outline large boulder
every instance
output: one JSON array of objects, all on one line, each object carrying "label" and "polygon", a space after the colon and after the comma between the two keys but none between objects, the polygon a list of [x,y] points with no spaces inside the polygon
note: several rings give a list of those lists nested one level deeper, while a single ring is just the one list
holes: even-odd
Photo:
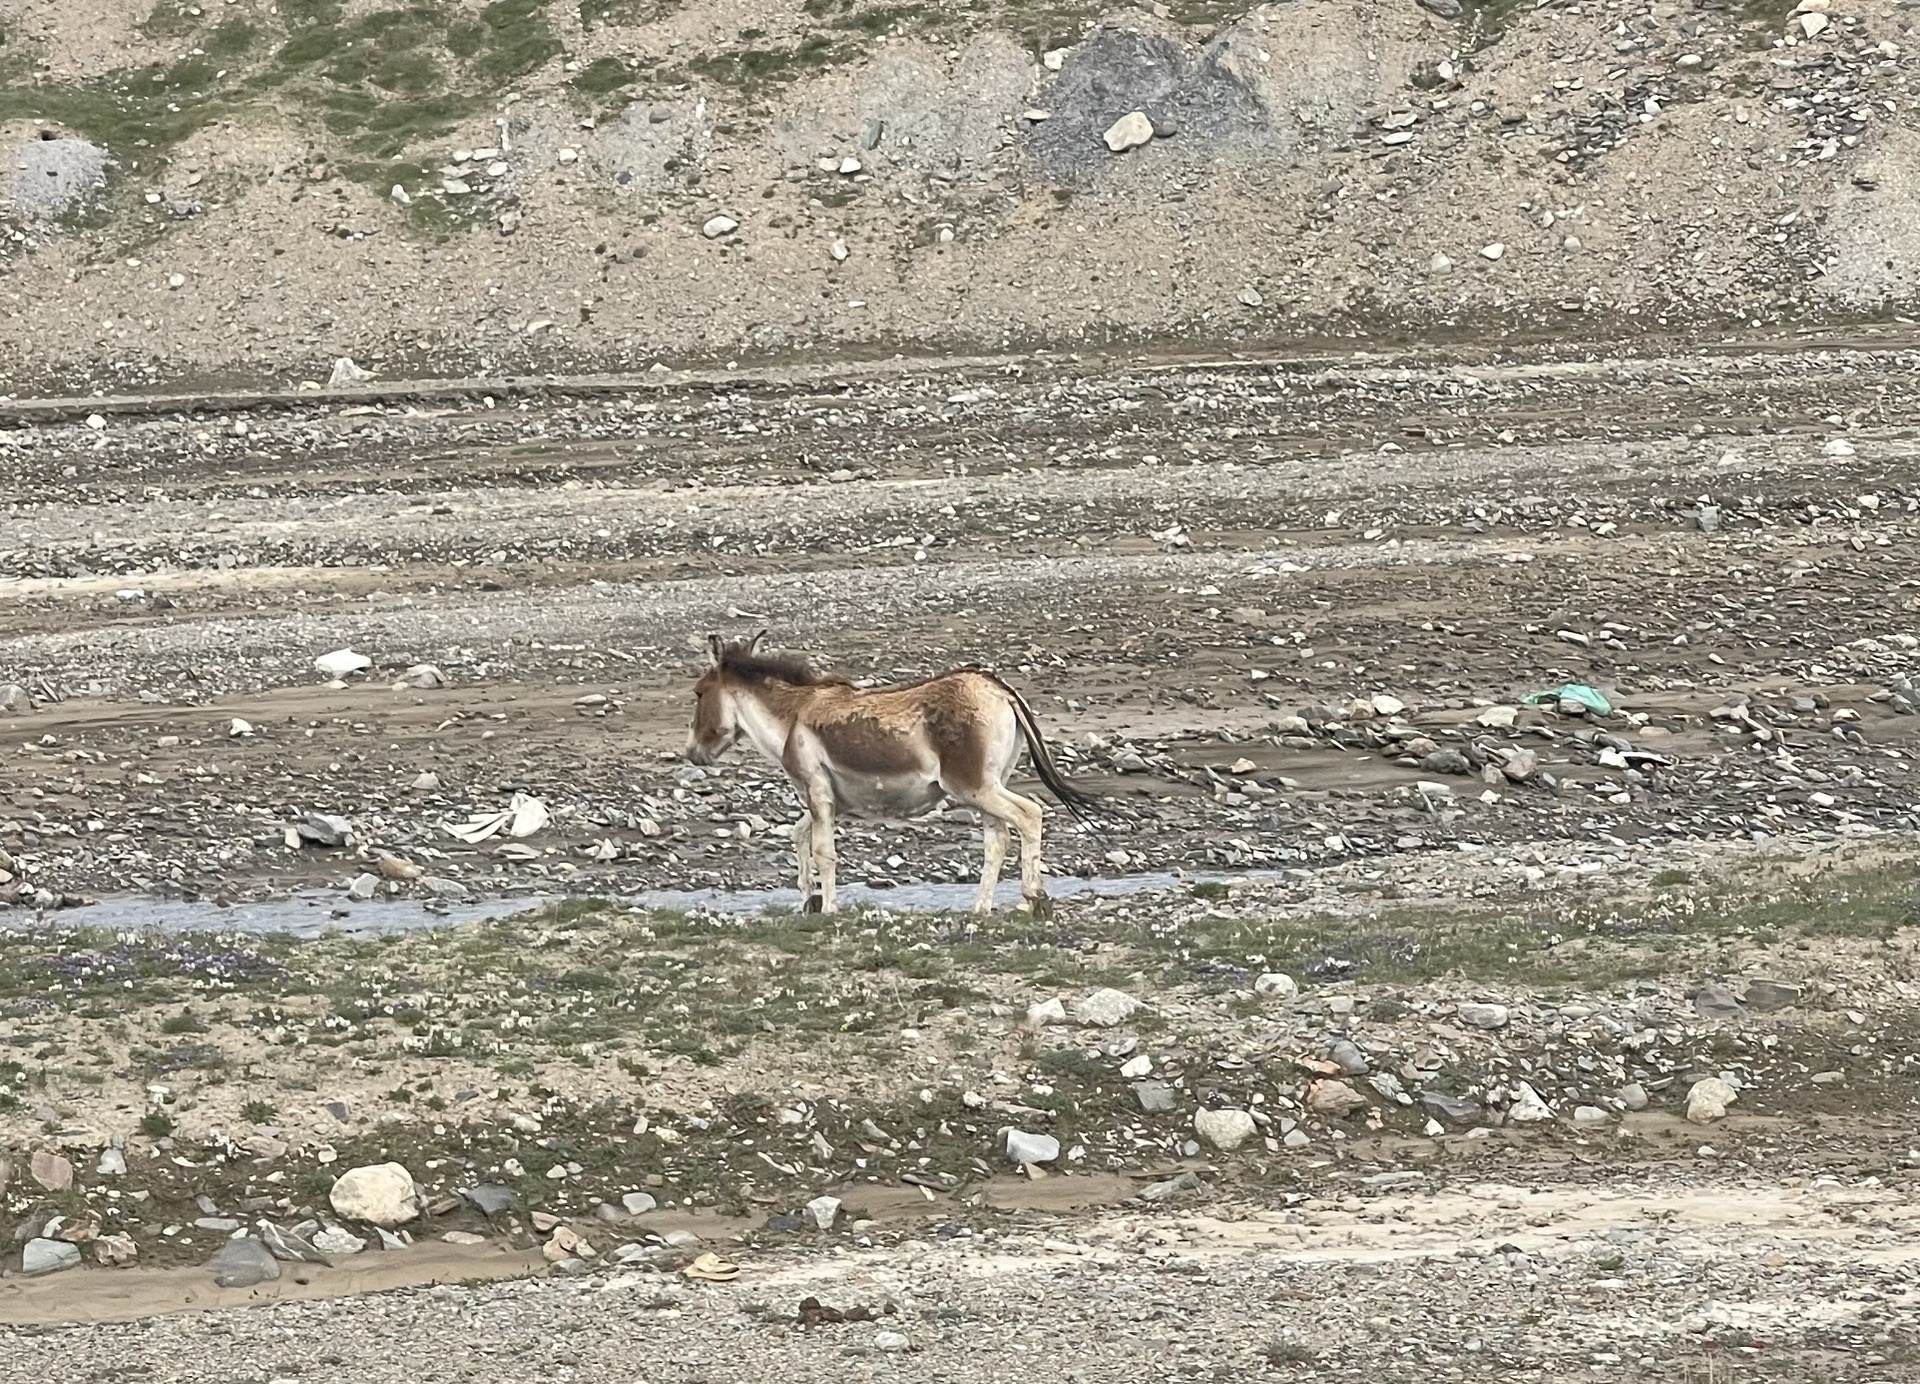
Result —
[{"label": "large boulder", "polygon": [[330,1193],[330,1202],[335,1213],[344,1219],[361,1221],[384,1227],[392,1227],[414,1220],[419,1214],[419,1192],[408,1170],[397,1162],[352,1168],[336,1181]]}]

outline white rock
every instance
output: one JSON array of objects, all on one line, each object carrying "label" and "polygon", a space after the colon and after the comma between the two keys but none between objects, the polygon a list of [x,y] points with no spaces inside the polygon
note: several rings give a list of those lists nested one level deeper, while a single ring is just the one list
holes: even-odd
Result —
[{"label": "white rock", "polygon": [[238,717],[231,719],[228,729],[228,738],[240,738],[251,737],[255,732],[255,728],[250,722]]},{"label": "white rock", "polygon": [[1689,1090],[1686,1117],[1689,1122],[1699,1125],[1707,1125],[1725,1117],[1729,1106],[1737,1101],[1739,1095],[1730,1084],[1717,1077],[1708,1077],[1696,1082]]},{"label": "white rock", "polygon": [[1263,998],[1272,999],[1284,999],[1297,995],[1299,988],[1297,982],[1290,976],[1283,973],[1271,972],[1260,975],[1254,982],[1254,991]]},{"label": "white rock", "polygon": [[1252,1115],[1245,1110],[1225,1109],[1221,1110],[1198,1110],[1193,1118],[1196,1136],[1220,1151],[1231,1151],[1239,1147],[1256,1133],[1257,1127]]},{"label": "white rock", "polygon": [[419,1192],[410,1173],[402,1164],[390,1163],[352,1168],[335,1181],[329,1196],[331,1207],[341,1217],[387,1227],[405,1224],[419,1215]]},{"label": "white rock", "polygon": [[1503,243],[1494,242],[1483,246],[1479,253],[1488,261],[1497,261],[1502,258],[1507,248]]},{"label": "white rock", "polygon": [[1552,1121],[1554,1117],[1552,1110],[1529,1083],[1523,1081],[1516,1083],[1512,1089],[1512,1101],[1507,1115],[1510,1121],[1523,1123]]},{"label": "white rock", "polygon": [[1046,51],[1042,56],[1042,64],[1049,71],[1060,71],[1069,50],[1062,48],[1056,48]]},{"label": "white rock", "polygon": [[1074,1018],[1084,1026],[1113,1027],[1123,1022],[1143,1006],[1140,1002],[1120,991],[1103,987],[1075,1003]]},{"label": "white rock", "polygon": [[1371,704],[1376,714],[1385,717],[1401,715],[1406,709],[1406,704],[1401,700],[1391,695],[1382,693],[1371,696]]},{"label": "white rock", "polygon": [[709,239],[717,239],[731,234],[738,229],[739,224],[735,219],[725,215],[715,215],[702,226],[702,235]]},{"label": "white rock", "polygon": [[1060,1146],[1058,1140],[1050,1135],[1030,1133],[1015,1129],[1009,1128],[1003,1131],[1005,1152],[1010,1160],[1023,1166],[1031,1164],[1054,1162],[1060,1155]]},{"label": "white rock", "polygon": [[341,1227],[328,1227],[313,1235],[309,1242],[322,1253],[329,1255],[350,1255],[363,1251],[366,1241]]},{"label": "white rock", "polygon": [[367,656],[348,649],[341,649],[323,655],[315,659],[313,667],[319,672],[329,677],[342,678],[352,673],[366,670],[372,666],[372,660]]},{"label": "white rock", "polygon": [[1846,439],[1837,437],[1828,440],[1823,446],[1822,451],[1826,457],[1850,457],[1856,454],[1856,450],[1852,443]]},{"label": "white rock", "polygon": [[1428,272],[1435,275],[1442,275],[1450,273],[1454,267],[1452,259],[1443,252],[1435,252],[1428,264]]},{"label": "white rock", "polygon": [[622,1208],[628,1216],[637,1216],[649,1213],[657,1208],[657,1199],[651,1194],[644,1192],[631,1192],[623,1195],[621,1199]]},{"label": "white rock", "polygon": [[403,185],[399,184],[393,184],[390,190],[390,199],[399,206],[407,206],[411,204],[412,199]]},{"label": "white rock", "polygon": [[1123,153],[1150,143],[1153,138],[1153,126],[1151,121],[1143,112],[1136,110],[1120,118],[1104,133],[1104,141],[1109,150],[1115,153]]},{"label": "white rock", "polygon": [[1805,38],[1811,39],[1817,36],[1829,27],[1830,21],[1826,14],[1818,12],[1808,12],[1797,16],[1795,21]]},{"label": "white rock", "polygon": [[1028,1006],[1027,1021],[1029,1025],[1036,1028],[1066,1022],[1067,1016],[1064,1005],[1057,997]]},{"label": "white rock", "polygon": [[1608,1122],[1611,1118],[1609,1112],[1602,1108],[1589,1105],[1580,1105],[1573,1111],[1573,1118],[1577,1124],[1600,1124]]},{"label": "white rock", "polygon": [[1474,1002],[1461,1002],[1455,1010],[1460,1021],[1473,1027],[1488,1030],[1500,1029],[1508,1024],[1510,1016],[1508,1008],[1504,1005]]},{"label": "white rock", "polygon": [[850,252],[849,248],[843,239],[837,239],[832,242],[830,249],[831,256],[834,260],[843,262],[849,258]]},{"label": "white rock", "polygon": [[1146,1054],[1139,1054],[1127,1061],[1120,1069],[1120,1074],[1124,1079],[1135,1080],[1148,1076],[1153,1069],[1152,1059]]},{"label": "white rock", "polygon": [[874,1337],[874,1348],[884,1353],[897,1353],[907,1350],[911,1344],[910,1338],[897,1331],[881,1331]]},{"label": "white rock", "polygon": [[1264,302],[1262,295],[1254,288],[1249,287],[1240,291],[1238,295],[1238,301],[1246,306],[1256,308],[1262,306]]},{"label": "white rock", "polygon": [[338,388],[366,381],[372,377],[372,372],[360,367],[351,357],[341,357],[336,359],[329,377],[328,384],[330,388]]},{"label": "white rock", "polygon": [[35,1238],[27,1241],[23,1249],[21,1273],[23,1277],[39,1276],[77,1267],[82,1263],[79,1245],[55,1239]]},{"label": "white rock", "polygon": [[818,1228],[823,1231],[832,1231],[844,1204],[839,1198],[823,1195],[807,1202],[806,1210]]}]

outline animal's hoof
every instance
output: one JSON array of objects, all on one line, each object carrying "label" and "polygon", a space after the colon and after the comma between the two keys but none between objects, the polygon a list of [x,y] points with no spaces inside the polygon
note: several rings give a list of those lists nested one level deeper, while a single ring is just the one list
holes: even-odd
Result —
[{"label": "animal's hoof", "polygon": [[1036,921],[1048,921],[1054,917],[1055,909],[1053,900],[1045,893],[1023,901],[1025,907]]},{"label": "animal's hoof", "polygon": [[822,895],[814,894],[808,897],[803,906],[803,912],[809,914],[816,914],[824,912]]}]

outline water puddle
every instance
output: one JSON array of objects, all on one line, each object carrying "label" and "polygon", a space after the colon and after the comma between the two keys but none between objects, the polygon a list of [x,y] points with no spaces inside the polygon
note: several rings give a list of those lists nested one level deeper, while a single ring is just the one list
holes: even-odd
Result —
[{"label": "water puddle", "polygon": [[[223,905],[130,895],[109,897],[83,907],[33,915],[33,924],[172,934],[209,931],[250,934],[283,934],[306,940],[324,935],[381,936],[448,928],[474,921],[510,917],[561,901],[570,895],[534,893],[460,902],[398,900],[352,903],[338,895],[308,892],[281,899]],[[1281,871],[1249,871],[1230,874],[1153,872],[1119,877],[1057,877],[1047,880],[1048,893],[1056,899],[1113,898],[1184,889],[1202,883],[1269,882],[1285,878]],[[612,897],[616,903],[645,909],[746,915],[780,908],[797,910],[802,902],[796,888],[755,890],[654,890]],[[960,912],[970,908],[977,885],[918,883],[881,888],[857,882],[840,886],[842,907],[870,906],[905,912]],[[1001,907],[1011,908],[1019,899],[1017,884],[1004,881],[995,898]],[[21,925],[0,914],[0,930],[19,930]]]}]

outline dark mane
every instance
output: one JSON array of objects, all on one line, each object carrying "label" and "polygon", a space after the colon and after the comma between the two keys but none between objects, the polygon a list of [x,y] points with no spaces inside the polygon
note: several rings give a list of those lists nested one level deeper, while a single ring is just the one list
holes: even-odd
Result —
[{"label": "dark mane", "polygon": [[847,682],[845,678],[837,674],[816,672],[808,660],[802,655],[758,652],[743,644],[732,644],[721,650],[717,665],[726,672],[749,681],[777,681],[796,686],[812,686]]}]

